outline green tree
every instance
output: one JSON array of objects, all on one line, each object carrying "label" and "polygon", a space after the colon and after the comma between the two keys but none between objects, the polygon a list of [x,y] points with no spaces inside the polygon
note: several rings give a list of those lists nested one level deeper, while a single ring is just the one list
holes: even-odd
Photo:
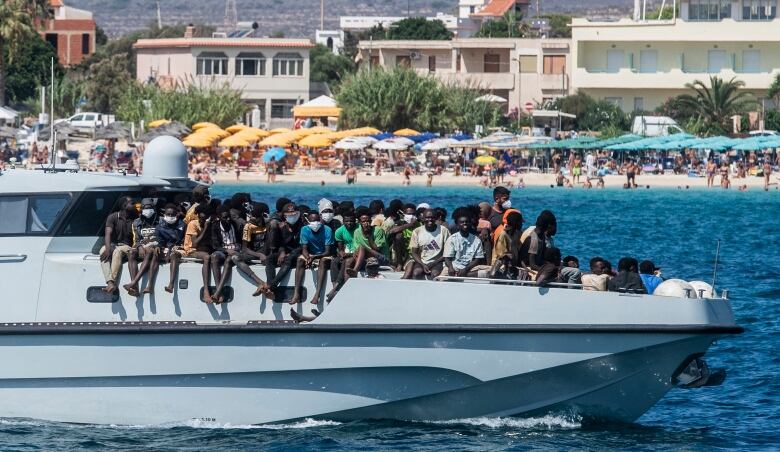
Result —
[{"label": "green tree", "polygon": [[492,126],[496,124],[501,115],[499,108],[496,104],[476,100],[481,94],[475,87],[456,85],[445,85],[431,75],[422,75],[411,69],[400,67],[389,69],[362,70],[344,80],[337,94],[337,100],[342,110],[342,126],[348,127],[371,126],[386,130],[394,130],[407,127],[423,130],[446,132],[458,128],[467,131],[473,131],[476,125]]},{"label": "green tree", "polygon": [[124,54],[117,54],[99,61],[91,65],[84,81],[84,92],[86,96],[89,108],[95,111],[109,113],[114,112],[120,97],[134,78],[126,71],[126,61],[129,57]]},{"label": "green tree", "polygon": [[54,58],[55,79],[61,77],[64,72],[58,60],[56,50],[36,33],[20,42],[14,59],[10,59],[10,49],[6,48],[3,57],[8,62],[6,66],[5,90],[6,96],[11,102],[21,102],[27,99],[38,95],[38,87],[43,86],[49,86],[51,82],[51,62]]},{"label": "green tree", "polygon": [[780,98],[780,74],[775,76],[775,77],[767,92],[767,96],[774,99],[776,106],[778,103],[778,98]]},{"label": "green tree", "polygon": [[6,95],[6,64],[12,63],[19,53],[20,47],[25,41],[37,33],[36,26],[36,20],[42,20],[46,18],[48,13],[47,2],[43,0],[3,0],[0,4],[0,106],[5,105]]},{"label": "green tree", "polygon": [[355,58],[358,52],[358,43],[361,41],[378,40],[382,40],[386,39],[387,31],[381,24],[371,27],[368,31],[354,33],[349,31],[345,32],[344,45],[344,55],[354,61]]},{"label": "green tree", "polygon": [[423,17],[414,17],[410,18],[406,18],[391,25],[385,37],[390,40],[448,40],[452,39],[453,35],[446,27],[442,21],[437,19],[433,20],[429,20]]},{"label": "green tree", "polygon": [[670,6],[666,6],[661,12],[660,7],[646,12],[645,17],[649,20],[672,20],[674,16],[674,9]]},{"label": "green tree", "polygon": [[540,17],[547,19],[550,29],[548,36],[550,38],[571,38],[571,29],[569,25],[572,20],[572,15],[552,13],[550,14],[546,14]]},{"label": "green tree", "polygon": [[325,46],[318,44],[310,51],[310,62],[311,66],[310,79],[315,82],[325,82],[333,86],[337,85],[348,75],[355,72],[356,66],[353,60],[342,55],[337,55],[333,53]]},{"label": "green tree", "polygon": [[522,16],[514,11],[509,11],[503,15],[501,19],[491,20],[484,22],[474,37],[489,38],[522,38],[527,34],[528,30],[527,24],[522,22]]},{"label": "green tree", "polygon": [[679,100],[683,106],[695,112],[695,117],[702,122],[701,132],[706,135],[726,134],[730,129],[730,118],[735,115],[741,115],[757,105],[753,97],[750,93],[741,90],[744,86],[744,82],[736,79],[724,80],[716,76],[710,76],[709,86],[704,82],[697,80],[684,86],[693,92],[679,96]]},{"label": "green tree", "polygon": [[607,101],[594,99],[582,91],[577,91],[575,94],[558,98],[544,106],[548,109],[556,110],[575,115],[572,125],[575,129],[584,130],[599,131],[613,136],[615,130],[623,131],[628,129],[629,123],[629,116],[616,105]]}]

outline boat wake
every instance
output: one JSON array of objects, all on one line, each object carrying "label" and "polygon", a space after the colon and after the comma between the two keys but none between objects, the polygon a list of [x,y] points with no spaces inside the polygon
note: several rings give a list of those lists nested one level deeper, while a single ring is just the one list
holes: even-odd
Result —
[{"label": "boat wake", "polygon": [[325,420],[317,420],[308,418],[297,422],[278,424],[233,424],[193,419],[185,421],[159,424],[131,424],[127,425],[113,424],[73,424],[31,419],[0,418],[0,430],[5,426],[13,427],[22,426],[38,427],[47,425],[58,426],[66,426],[71,428],[108,429],[115,429],[119,430],[126,429],[167,429],[184,428],[207,429],[243,430],[258,429],[275,430],[298,429],[337,426],[342,424],[340,422]]},{"label": "boat wake", "polygon": [[547,416],[532,418],[513,418],[491,417],[483,417],[460,419],[444,421],[433,421],[429,423],[444,425],[466,425],[491,428],[494,429],[513,428],[522,429],[533,429],[544,428],[552,430],[557,429],[576,429],[582,427],[581,418],[559,415],[545,415]]}]

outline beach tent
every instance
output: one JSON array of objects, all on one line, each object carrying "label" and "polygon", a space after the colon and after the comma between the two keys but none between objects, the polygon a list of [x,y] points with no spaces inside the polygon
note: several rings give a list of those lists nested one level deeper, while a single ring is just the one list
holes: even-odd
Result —
[{"label": "beach tent", "polygon": [[325,95],[322,95],[303,104],[299,105],[293,107],[293,116],[296,118],[308,118],[339,117],[341,113],[342,109],[338,107],[335,99]]}]

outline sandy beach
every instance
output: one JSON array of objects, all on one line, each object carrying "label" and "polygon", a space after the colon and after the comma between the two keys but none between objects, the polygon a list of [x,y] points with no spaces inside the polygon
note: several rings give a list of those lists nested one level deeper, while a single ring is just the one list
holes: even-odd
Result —
[{"label": "sandy beach", "polygon": [[[666,174],[662,175],[638,175],[636,179],[640,189],[653,188],[706,188],[707,182],[705,177],[694,178],[683,175]],[[297,169],[284,175],[277,175],[276,183],[323,183],[327,185],[346,185],[346,176],[329,173],[323,170],[309,170]],[[266,173],[242,171],[238,180],[234,171],[224,171],[214,176],[215,183],[222,184],[249,183],[266,183]],[[401,174],[383,172],[381,176],[377,176],[363,172],[358,175],[356,185],[374,185],[401,186],[403,179]],[[549,186],[555,183],[554,174],[526,173],[521,175],[505,178],[503,184],[517,186],[521,176],[526,186]],[[438,176],[434,176],[433,186],[480,186],[480,178],[463,175],[455,177],[451,172]],[[763,177],[749,176],[743,179],[732,178],[732,191],[743,185],[747,185],[749,190],[763,190]],[[621,188],[626,181],[625,176],[617,175],[604,176],[605,188]],[[412,186],[425,186],[428,178],[424,175],[411,177]],[[773,173],[770,190],[776,190],[778,186],[778,177]],[[720,177],[716,176],[714,190],[723,190],[719,185]],[[574,189],[583,189],[582,184],[574,185]],[[591,180],[595,190],[596,180]]]}]

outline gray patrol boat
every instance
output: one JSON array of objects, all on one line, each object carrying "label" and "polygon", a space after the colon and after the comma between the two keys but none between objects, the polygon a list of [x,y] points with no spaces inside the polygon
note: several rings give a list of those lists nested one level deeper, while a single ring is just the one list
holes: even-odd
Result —
[{"label": "gray patrol boat", "polygon": [[[351,278],[330,304],[319,303],[320,316],[306,325],[292,321],[289,304],[252,296],[254,285],[235,271],[224,304],[205,304],[201,297],[201,263],[183,262],[174,294],[163,291],[168,270],[163,266],[153,295],[133,297],[124,292],[107,297],[98,255],[105,221],[123,195],[138,200],[151,194],[169,201],[190,195],[195,183],[187,178],[187,151],[177,139],[160,136],[146,148],[143,176],[43,170],[6,169],[0,176],[0,363],[0,417],[33,418],[73,423],[152,424],[200,419],[227,424],[258,424],[313,418],[336,420],[368,419],[441,420],[487,416],[534,416],[554,412],[599,421],[633,422],[675,386],[698,386],[717,383],[719,372],[709,370],[701,357],[718,337],[741,332],[726,296],[699,297],[694,294],[672,297],[586,291],[567,286],[540,288],[517,282],[447,278],[437,282],[401,280],[389,271],[386,279]],[[304,302],[293,309],[307,315],[313,305]],[[308,273],[304,286],[313,291],[314,278]],[[123,272],[121,284],[130,278]]]}]

